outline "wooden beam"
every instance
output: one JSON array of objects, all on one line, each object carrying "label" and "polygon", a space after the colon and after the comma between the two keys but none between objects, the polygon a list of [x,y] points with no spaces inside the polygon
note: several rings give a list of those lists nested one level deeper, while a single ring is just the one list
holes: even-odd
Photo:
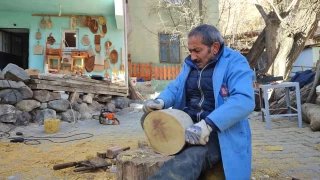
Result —
[{"label": "wooden beam", "polygon": [[73,17],[86,16],[90,16],[92,18],[98,18],[104,15],[96,16],[98,15],[81,15],[77,14],[79,15],[73,14],[61,14],[60,16],[57,14],[32,14],[32,16],[36,16],[47,17],[59,17],[63,18],[68,17]]},{"label": "wooden beam", "polygon": [[31,89],[36,90],[40,90],[40,89],[44,90],[61,91],[74,92],[98,94],[112,95],[123,96],[127,96],[127,93],[112,92],[110,91],[102,90],[94,89],[96,90],[91,89],[83,88],[82,89],[70,87],[58,86],[51,85],[45,84],[30,84],[28,85]]}]

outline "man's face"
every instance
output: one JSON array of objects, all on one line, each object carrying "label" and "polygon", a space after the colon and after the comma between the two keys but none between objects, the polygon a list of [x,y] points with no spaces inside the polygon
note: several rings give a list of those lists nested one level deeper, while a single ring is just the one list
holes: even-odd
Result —
[{"label": "man's face", "polygon": [[191,55],[191,59],[199,68],[203,68],[208,63],[210,59],[216,55],[219,51],[220,47],[220,44],[216,42],[210,47],[210,48],[203,44],[202,43],[202,37],[200,36],[192,36],[188,38],[188,48]]}]

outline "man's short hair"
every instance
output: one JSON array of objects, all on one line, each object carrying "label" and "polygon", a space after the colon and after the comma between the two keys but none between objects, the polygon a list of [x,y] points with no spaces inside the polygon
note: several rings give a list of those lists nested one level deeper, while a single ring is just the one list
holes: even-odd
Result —
[{"label": "man's short hair", "polygon": [[202,38],[202,43],[209,47],[210,47],[216,42],[220,43],[221,46],[224,42],[222,37],[218,29],[211,25],[206,24],[202,24],[194,28],[189,32],[188,37],[189,38],[193,36],[201,36]]}]

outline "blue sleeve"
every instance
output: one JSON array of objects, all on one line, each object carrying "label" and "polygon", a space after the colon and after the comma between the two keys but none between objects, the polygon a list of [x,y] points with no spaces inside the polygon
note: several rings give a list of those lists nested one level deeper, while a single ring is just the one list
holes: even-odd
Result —
[{"label": "blue sleeve", "polygon": [[177,98],[179,89],[181,86],[182,81],[182,77],[185,73],[186,69],[185,68],[186,64],[185,63],[181,70],[176,79],[168,85],[169,86],[158,95],[160,96],[157,96],[157,99],[161,99],[163,100],[165,105],[164,109],[165,109],[169,108],[173,106]]},{"label": "blue sleeve", "polygon": [[247,61],[243,56],[239,56],[235,59],[231,60],[226,71],[227,84],[229,93],[229,97],[226,102],[217,108],[211,113],[208,116],[219,129],[220,131],[224,131],[232,126],[236,123],[245,118],[253,111],[255,106],[254,95],[254,90],[252,85],[253,81],[253,71],[251,70]]}]

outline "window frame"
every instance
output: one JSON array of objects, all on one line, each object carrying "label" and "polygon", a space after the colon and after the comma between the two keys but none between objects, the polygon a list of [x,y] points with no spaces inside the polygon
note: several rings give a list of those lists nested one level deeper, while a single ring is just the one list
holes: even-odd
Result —
[{"label": "window frame", "polygon": [[[177,63],[175,60],[174,63],[171,59],[172,56],[170,50],[171,48],[170,47],[172,46],[170,42],[171,36],[174,34],[159,32],[161,33],[158,33],[159,49],[159,63],[176,64],[181,64],[181,45],[180,41],[181,35],[177,35],[179,44],[178,49],[179,50],[177,56],[178,54],[178,59]],[[162,61],[161,54],[161,48],[163,44],[163,42],[161,42],[161,37],[162,35],[166,35],[169,36],[169,42],[168,40],[169,44],[167,45],[168,47],[168,60],[166,61]]]}]

